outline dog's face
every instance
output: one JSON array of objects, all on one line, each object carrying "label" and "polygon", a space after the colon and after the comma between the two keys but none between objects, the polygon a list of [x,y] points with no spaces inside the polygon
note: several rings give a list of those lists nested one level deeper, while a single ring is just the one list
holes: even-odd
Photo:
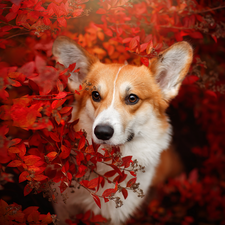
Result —
[{"label": "dog's face", "polygon": [[101,144],[116,145],[120,145],[125,143],[131,141],[140,134],[142,127],[153,117],[160,117],[162,125],[167,123],[166,118],[163,113],[166,108],[167,104],[162,98],[159,87],[156,84],[148,68],[144,66],[138,67],[127,65],[123,65],[115,64],[107,65],[97,62],[92,68],[86,78],[88,83],[91,83],[95,89],[84,96],[86,104],[86,112],[93,118],[92,137],[95,142]]},{"label": "dog's face", "polygon": [[77,99],[80,108],[76,116],[80,117],[83,112],[88,115],[92,122],[92,137],[95,143],[111,145],[121,145],[143,135],[145,127],[148,127],[149,132],[154,132],[163,133],[168,127],[167,118],[164,114],[170,100],[177,95],[181,82],[187,73],[192,60],[192,49],[188,43],[184,42],[178,43],[161,53],[158,57],[151,60],[149,68],[145,66],[136,67],[138,66],[115,64],[104,64],[88,53],[74,42],[65,37],[59,37],[55,42],[53,48],[53,54],[57,57],[59,62],[63,64],[67,67],[75,61],[81,72],[72,74],[69,80],[69,86],[71,90],[77,89],[80,83],[85,79],[84,87],[88,88]]}]

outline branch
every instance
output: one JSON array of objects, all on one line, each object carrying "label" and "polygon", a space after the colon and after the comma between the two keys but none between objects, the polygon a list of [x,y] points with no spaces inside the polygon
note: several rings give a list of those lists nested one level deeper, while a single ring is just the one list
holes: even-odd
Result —
[{"label": "branch", "polygon": [[[67,97],[68,96],[75,95],[72,93],[68,93],[66,97],[62,98],[41,98],[42,96],[40,98],[36,97],[33,98],[33,100],[38,100],[43,101],[41,100],[45,101],[60,100],[61,100]],[[51,95],[42,95],[45,97],[54,97]]]},{"label": "branch", "polygon": [[221,6],[219,6],[217,7],[204,10],[200,11],[194,11],[194,13],[199,14],[200,13],[204,13],[216,10],[220,9],[225,8],[225,5]]},{"label": "branch", "polygon": [[165,25],[159,25],[160,27],[165,28],[172,29],[170,28],[175,29],[186,30],[190,30],[195,28],[193,27],[180,27],[168,25],[169,26]]}]

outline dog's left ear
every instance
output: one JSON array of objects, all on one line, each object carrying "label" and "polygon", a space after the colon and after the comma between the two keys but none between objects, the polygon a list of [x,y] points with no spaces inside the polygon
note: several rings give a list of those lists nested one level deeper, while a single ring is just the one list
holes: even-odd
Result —
[{"label": "dog's left ear", "polygon": [[179,88],[188,71],[192,61],[193,55],[193,50],[190,44],[184,41],[175,44],[170,47],[162,52],[156,57],[149,61],[149,67],[155,78],[159,86],[162,91],[164,99],[167,101],[169,101],[178,94]]}]

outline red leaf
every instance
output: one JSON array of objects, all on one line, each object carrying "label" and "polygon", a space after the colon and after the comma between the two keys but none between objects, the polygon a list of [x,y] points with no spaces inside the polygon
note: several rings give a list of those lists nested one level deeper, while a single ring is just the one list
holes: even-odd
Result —
[{"label": "red leaf", "polygon": [[124,188],[122,189],[122,193],[124,197],[124,199],[126,199],[128,195],[128,191]]},{"label": "red leaf", "polygon": [[37,181],[42,181],[48,178],[48,177],[42,174],[38,174],[40,175],[35,175],[33,179]]},{"label": "red leaf", "polygon": [[18,147],[10,147],[8,150],[8,152],[13,153],[19,153],[20,151]]},{"label": "red leaf", "polygon": [[216,93],[210,90],[208,90],[204,93],[215,98],[217,98],[217,97]]},{"label": "red leaf", "polygon": [[203,37],[203,36],[200,32],[197,31],[189,33],[189,37],[190,36],[193,38],[198,39],[202,39]]},{"label": "red leaf", "polygon": [[80,184],[85,187],[88,188],[89,181],[87,180],[83,180],[79,182],[81,183]]},{"label": "red leaf", "polygon": [[78,146],[78,150],[80,150],[85,146],[86,142],[86,139],[83,135],[80,139]]},{"label": "red leaf", "polygon": [[67,99],[63,99],[61,100],[55,100],[53,101],[51,106],[53,110],[54,109],[57,108],[64,104],[64,103],[66,100]]},{"label": "red leaf", "polygon": [[13,4],[18,5],[20,4],[22,0],[10,0]]},{"label": "red leaf", "polygon": [[73,72],[74,68],[75,70],[76,64],[77,63],[74,63],[70,64],[68,68],[69,68],[70,72]]},{"label": "red leaf", "polygon": [[59,112],[60,114],[64,114],[69,112],[69,111],[73,109],[73,107],[63,107]]},{"label": "red leaf", "polygon": [[143,64],[148,67],[149,65],[149,59],[147,58],[142,57],[141,60],[142,64]]},{"label": "red leaf", "polygon": [[52,103],[51,107],[53,108],[51,109],[55,109],[59,101],[60,100],[54,100]]},{"label": "red leaf", "polygon": [[67,175],[68,180],[71,181],[73,177],[71,173],[68,172]]},{"label": "red leaf", "polygon": [[27,208],[22,212],[27,216],[33,212],[33,211],[37,211],[39,207],[35,206],[31,206]]},{"label": "red leaf", "polygon": [[91,194],[92,197],[99,208],[101,208],[101,204],[100,200],[98,196],[94,194]]},{"label": "red leaf", "polygon": [[61,140],[59,137],[59,135],[57,133],[49,132],[49,134],[53,141],[54,140],[56,142],[60,142]]},{"label": "red leaf", "polygon": [[76,161],[78,165],[80,165],[82,160],[84,160],[84,154],[82,152],[78,152],[76,157]]},{"label": "red leaf", "polygon": [[88,186],[88,188],[92,189],[93,188],[97,187],[101,181],[100,177],[96,177],[98,178],[95,178],[89,181]]},{"label": "red leaf", "polygon": [[38,156],[34,155],[27,155],[29,156],[24,156],[23,161],[24,159],[24,161],[27,166],[31,166],[38,162],[38,161],[42,159]]},{"label": "red leaf", "polygon": [[202,16],[197,14],[195,15],[198,21],[199,20],[201,22],[205,21],[204,20]]},{"label": "red leaf", "polygon": [[[148,44],[149,43],[143,43],[145,44],[141,44],[140,47],[140,52],[142,52],[147,48]],[[149,54],[148,51],[147,54]]]},{"label": "red leaf", "polygon": [[68,182],[64,181],[61,181],[59,188],[60,186],[60,192],[63,193],[69,185]]},{"label": "red leaf", "polygon": [[50,213],[46,214],[48,215],[42,215],[42,224],[48,224],[52,223],[52,218]]},{"label": "red leaf", "polygon": [[189,180],[192,182],[196,182],[198,179],[198,170],[197,169],[193,169],[189,174]]},{"label": "red leaf", "polygon": [[31,225],[34,221],[35,225],[39,220],[40,213],[36,210],[34,212],[34,210],[28,215],[27,220]]},{"label": "red leaf", "polygon": [[[3,215],[7,214],[8,210],[8,205],[4,200],[0,199],[0,207],[1,215]],[[2,216],[1,217],[2,219]]]},{"label": "red leaf", "polygon": [[97,215],[93,216],[90,220],[90,222],[95,223],[103,223],[107,222],[107,219],[105,218],[101,215]]},{"label": "red leaf", "polygon": [[18,160],[14,160],[12,161],[6,166],[11,167],[18,167],[22,165],[22,161]]},{"label": "red leaf", "polygon": [[57,82],[59,74],[59,73],[54,67],[50,66],[45,66],[45,68],[43,68],[42,72],[37,76],[30,78],[29,79],[33,80],[39,87],[39,92],[41,95],[45,95],[49,93],[54,87]]},{"label": "red leaf", "polygon": [[49,161],[53,161],[58,153],[56,152],[51,152],[47,154],[46,157],[48,157]]},{"label": "red leaf", "polygon": [[134,183],[135,185],[135,183],[137,179],[138,178],[133,178],[128,181],[126,186],[129,187],[131,187]]},{"label": "red leaf", "polygon": [[122,43],[127,43],[131,41],[133,39],[131,37],[123,39]]},{"label": "red leaf", "polygon": [[10,84],[11,85],[15,87],[19,87],[23,85],[19,84],[21,83],[15,80],[13,80],[9,78]]},{"label": "red leaf", "polygon": [[19,179],[19,183],[23,182],[23,181],[27,180],[27,179],[30,174],[26,171],[24,171],[20,174]]},{"label": "red leaf", "polygon": [[114,189],[107,189],[103,192],[102,196],[105,197],[113,196],[115,194],[116,190]]},{"label": "red leaf", "polygon": [[45,9],[46,8],[42,7],[42,2],[38,2],[34,8],[35,11],[45,11]]},{"label": "red leaf", "polygon": [[61,16],[60,15],[60,11],[61,11],[59,6],[58,6],[54,3],[50,3],[48,6],[47,10],[49,15],[51,16],[55,14],[56,14],[57,17]]},{"label": "red leaf", "polygon": [[24,143],[21,143],[16,146],[20,149],[18,150],[20,150],[19,155],[22,159],[23,157],[26,153],[26,147]]},{"label": "red leaf", "polygon": [[116,181],[119,183],[123,182],[126,178],[127,176],[128,175],[124,173],[124,171],[122,173],[123,175],[118,177],[120,178]]},{"label": "red leaf", "polygon": [[130,171],[130,174],[135,177],[136,177],[136,175],[134,171]]},{"label": "red leaf", "polygon": [[[86,211],[84,215],[82,215],[82,220],[85,220],[83,221],[88,220],[89,220],[89,219],[91,215],[91,210],[88,210],[87,213]],[[76,218],[79,219],[77,216],[76,214]]]},{"label": "red leaf", "polygon": [[67,27],[67,23],[65,18],[63,17],[58,18],[57,20],[61,26],[66,27]]},{"label": "red leaf", "polygon": [[81,95],[80,94],[77,90],[76,91],[75,89],[75,94]]},{"label": "red leaf", "polygon": [[193,84],[200,79],[199,78],[199,77],[193,75],[189,75],[191,76],[188,76],[184,79],[183,84]]},{"label": "red leaf", "polygon": [[138,44],[137,40],[135,39],[137,38],[133,38],[130,42],[129,47],[130,49],[134,49]]},{"label": "red leaf", "polygon": [[122,166],[125,166],[123,167],[128,168],[130,165],[131,161],[132,162],[131,158],[132,160],[132,156],[125,156],[127,157],[123,157],[122,160],[123,161]]},{"label": "red leaf", "polygon": [[35,65],[34,61],[30,61],[32,62],[29,62],[25,64],[20,68],[18,69],[18,73],[19,72],[23,73],[26,77],[29,77],[34,73]]},{"label": "red leaf", "polygon": [[42,73],[44,71],[47,64],[45,60],[41,57],[38,55],[35,57],[35,65],[38,72],[38,73]]},{"label": "red leaf", "polygon": [[105,9],[101,8],[100,8],[95,12],[98,14],[106,14],[107,12]]},{"label": "red leaf", "polygon": [[17,12],[12,12],[8,13],[5,17],[5,18],[8,22],[16,18],[17,14]]},{"label": "red leaf", "polygon": [[61,92],[57,94],[55,98],[60,99],[61,99],[67,96],[67,93],[65,92]]},{"label": "red leaf", "polygon": [[49,26],[51,23],[50,19],[45,16],[43,19],[43,21],[45,24],[45,25]]},{"label": "red leaf", "polygon": [[116,173],[116,171],[114,170],[113,170],[106,172],[104,175],[104,177],[108,177],[106,178],[114,176]]},{"label": "red leaf", "polygon": [[120,175],[122,175],[122,173],[118,167],[114,165],[110,164],[111,167]]},{"label": "red leaf", "polygon": [[216,36],[212,34],[211,36],[214,40],[217,44],[217,37]]},{"label": "red leaf", "polygon": [[62,151],[59,156],[61,157],[59,158],[65,159],[70,155],[71,149],[72,148],[69,148],[64,145],[61,146],[61,151]]},{"label": "red leaf", "polygon": [[32,190],[32,189],[29,185],[28,183],[24,188],[24,196],[28,195]]},{"label": "red leaf", "polygon": [[20,138],[16,138],[11,140],[9,145],[11,146],[16,145],[19,143],[20,143],[21,139]]}]

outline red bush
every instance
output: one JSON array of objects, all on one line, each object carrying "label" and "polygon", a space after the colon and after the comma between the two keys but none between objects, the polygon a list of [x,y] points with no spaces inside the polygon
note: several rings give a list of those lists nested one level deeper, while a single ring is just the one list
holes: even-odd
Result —
[{"label": "red bush", "polygon": [[[75,69],[74,63],[64,70],[56,69],[51,49],[55,37],[60,34],[66,35],[74,39],[91,53],[97,56],[105,63],[116,62],[122,63],[126,60],[130,63],[138,65],[143,64],[148,65],[148,59],[156,55],[167,46],[177,41],[186,40],[193,44],[195,51],[195,58],[189,74],[183,82],[183,86],[178,97],[171,104],[178,110],[182,122],[189,116],[185,109],[191,109],[196,123],[204,131],[207,142],[200,146],[192,144],[192,153],[200,158],[200,164],[188,175],[181,175],[158,188],[159,195],[148,204],[147,210],[138,213],[135,219],[137,224],[189,224],[197,222],[224,224],[225,199],[224,192],[224,148],[225,144],[223,136],[225,131],[224,82],[223,72],[225,68],[225,64],[223,59],[225,30],[224,21],[224,2],[202,1],[189,0],[185,1],[149,1],[107,0],[94,1],[82,0],[71,1],[67,0],[34,0],[13,0],[0,2],[0,54],[0,95],[1,99],[0,114],[1,123],[0,132],[0,145],[1,183],[13,182],[7,168],[12,167],[14,173],[19,176],[18,183],[25,183],[24,195],[43,192],[49,199],[54,200],[54,192],[51,188],[51,182],[60,182],[60,189],[62,193],[74,180],[89,191],[97,205],[101,207],[99,198],[104,198],[105,202],[113,199],[118,207],[123,202],[113,197],[116,191],[122,192],[125,200],[127,196],[127,189],[132,189],[141,193],[136,182],[136,170],[140,168],[131,157],[122,157],[117,147],[100,154],[97,150],[99,146],[88,142],[84,131],[74,131],[73,127],[78,121],[70,122],[72,107],[67,106],[73,101],[73,95],[82,92],[82,86],[72,94],[66,90],[69,73]],[[0,205],[0,220],[2,224],[30,223],[47,224],[52,222],[51,214],[41,215],[35,206],[31,206],[24,210],[15,203],[9,205],[2,199]],[[85,224],[96,224],[106,221],[99,215],[94,215],[89,211],[77,217],[77,221],[68,221],[69,225],[81,221]],[[88,179],[87,170],[95,171],[97,161],[109,165],[112,170],[91,180]],[[108,189],[100,196],[94,194],[100,185],[104,186],[105,182],[115,183],[115,189]],[[129,173],[134,177],[123,187],[119,185]],[[186,122],[184,130],[189,128]],[[117,174],[115,180],[110,178]],[[128,170],[130,165],[134,170]]]}]

